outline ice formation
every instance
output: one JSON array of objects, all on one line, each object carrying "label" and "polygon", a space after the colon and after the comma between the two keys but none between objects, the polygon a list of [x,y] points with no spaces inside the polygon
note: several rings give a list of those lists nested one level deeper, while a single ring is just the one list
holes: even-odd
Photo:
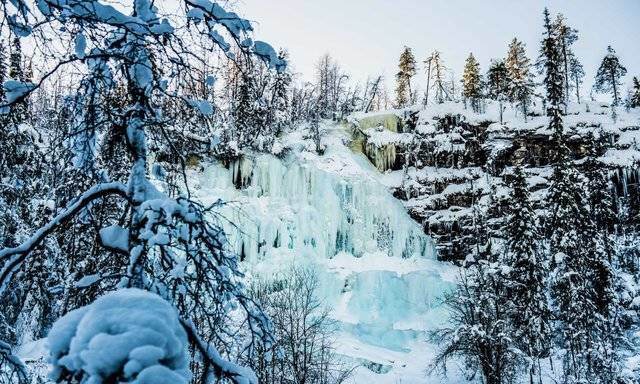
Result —
[{"label": "ice formation", "polygon": [[[392,196],[380,180],[381,175],[361,153],[354,153],[345,144],[349,135],[342,127],[328,127],[327,150],[322,157],[303,149],[304,141],[291,137],[288,146],[294,149],[283,160],[269,154],[247,157],[226,167],[216,164],[208,166],[197,182],[201,199],[212,203],[220,199],[228,203],[220,214],[228,232],[231,245],[244,261],[250,274],[267,276],[294,265],[313,268],[319,276],[321,294],[339,325],[338,350],[348,362],[358,366],[353,382],[363,382],[369,378],[377,383],[410,382],[414,383],[431,382],[423,373],[428,360],[426,349],[427,331],[446,319],[439,299],[454,279],[453,268],[435,260],[434,244],[423,232],[419,225],[409,217],[401,203]],[[414,353],[419,348],[424,352]]]}]

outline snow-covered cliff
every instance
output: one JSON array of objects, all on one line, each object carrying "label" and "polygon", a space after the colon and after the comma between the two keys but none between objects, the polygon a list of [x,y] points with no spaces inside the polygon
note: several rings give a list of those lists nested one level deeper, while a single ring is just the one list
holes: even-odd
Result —
[{"label": "snow-covered cliff", "polygon": [[321,157],[306,148],[307,144],[298,133],[290,135],[284,145],[291,150],[281,159],[271,155],[248,157],[227,167],[217,164],[207,166],[197,180],[200,197],[210,203],[219,199],[228,202],[221,212],[233,248],[243,259],[250,275],[267,276],[295,265],[313,268],[319,277],[320,295],[338,323],[337,351],[352,365],[359,365],[351,380],[356,383],[434,382],[434,378],[425,378],[424,372],[433,349],[427,342],[427,332],[447,319],[439,300],[455,278],[455,270],[449,265],[436,261],[434,244],[423,232],[420,226],[408,216],[404,207],[380,181],[381,175],[364,156],[349,149],[350,133],[341,126],[328,126],[326,138],[327,150]]}]

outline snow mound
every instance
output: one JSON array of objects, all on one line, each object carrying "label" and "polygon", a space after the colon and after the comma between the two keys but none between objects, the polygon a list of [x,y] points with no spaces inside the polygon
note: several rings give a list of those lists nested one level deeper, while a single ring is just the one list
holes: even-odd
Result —
[{"label": "snow mound", "polygon": [[57,380],[67,373],[80,374],[83,378],[83,383],[97,384],[114,377],[123,378],[128,382],[140,384],[188,384],[191,375],[188,367],[187,348],[187,336],[173,307],[158,296],[149,292],[137,289],[123,289],[104,295],[91,304],[70,312],[55,323],[48,336],[51,363],[53,367],[51,378]]}]

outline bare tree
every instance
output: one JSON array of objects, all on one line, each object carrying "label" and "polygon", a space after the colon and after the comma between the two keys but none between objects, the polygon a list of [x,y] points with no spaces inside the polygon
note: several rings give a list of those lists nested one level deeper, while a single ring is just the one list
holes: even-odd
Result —
[{"label": "bare tree", "polygon": [[276,343],[269,348],[261,350],[253,364],[256,373],[263,384],[279,383],[304,384],[336,384],[344,382],[351,372],[338,361],[333,349],[333,336],[335,327],[326,307],[318,297],[318,275],[312,270],[295,267],[278,276],[274,280],[257,282],[250,288],[254,298],[269,315],[273,322]]}]

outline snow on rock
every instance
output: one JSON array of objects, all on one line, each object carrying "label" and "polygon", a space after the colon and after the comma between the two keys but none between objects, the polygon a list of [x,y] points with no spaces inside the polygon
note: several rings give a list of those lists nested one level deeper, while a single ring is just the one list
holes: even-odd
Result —
[{"label": "snow on rock", "polygon": [[190,378],[187,351],[187,336],[173,307],[157,295],[138,289],[123,289],[104,295],[91,304],[70,312],[58,320],[53,326],[47,338],[50,352],[50,361],[53,367],[51,378],[55,380],[66,372],[76,374],[80,373],[85,383],[101,383],[103,379],[120,375],[129,381],[141,384],[188,383]]},{"label": "snow on rock", "polygon": [[454,267],[436,260],[433,242],[408,215],[401,202],[391,196],[382,176],[363,154],[352,152],[348,146],[350,135],[343,126],[326,126],[327,136],[323,138],[327,148],[322,157],[306,149],[308,145],[297,131],[283,138],[283,145],[292,150],[282,159],[269,155],[258,155],[230,164],[227,168],[218,164],[209,165],[201,176],[193,177],[202,201],[213,203],[221,199],[227,203],[219,214],[230,222],[225,228],[232,246],[242,259],[249,275],[267,277],[294,265],[314,269],[319,279],[319,297],[323,298],[339,328],[337,352],[350,364],[359,366],[350,382],[397,383],[399,378],[408,377],[411,383],[433,383],[437,379],[423,375],[428,361],[421,352],[435,348],[426,341],[428,331],[447,320],[444,309],[440,304],[441,295],[451,287],[455,274]]}]

